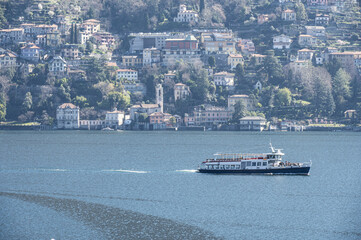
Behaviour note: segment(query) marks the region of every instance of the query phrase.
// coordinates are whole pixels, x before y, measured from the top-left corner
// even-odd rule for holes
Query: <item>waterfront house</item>
[[[105,124],[106,127],[110,127],[112,128],[119,129],[123,124],[124,119],[125,115],[123,111],[118,111],[117,109],[113,109],[115,110],[106,113]]]
[[[263,131],[266,127],[267,123],[265,118],[256,116],[247,116],[245,117],[244,117],[239,120],[239,124],[240,130],[257,131]]]
[[[58,107],[56,112],[57,126],[58,129],[78,129],[80,125],[79,118],[79,107],[78,107],[71,103],[64,103]]]
[[[145,113],[149,116],[151,114],[155,112],[161,112],[162,108],[160,104],[140,104],[138,105],[133,105],[130,109],[130,116],[131,120],[136,120],[138,115],[141,113]]]

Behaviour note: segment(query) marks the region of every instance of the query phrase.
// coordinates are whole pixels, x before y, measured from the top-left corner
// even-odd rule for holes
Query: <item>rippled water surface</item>
[[[113,132],[79,131],[36,132],[18,131],[0,131],[0,239],[223,239],[361,239],[361,133],[343,132],[260,133],[244,132]],[[275,147],[284,148],[285,160],[303,162],[312,160],[311,176],[218,175],[195,173],[199,163],[217,152],[243,152],[258,153],[267,152],[270,139]]]

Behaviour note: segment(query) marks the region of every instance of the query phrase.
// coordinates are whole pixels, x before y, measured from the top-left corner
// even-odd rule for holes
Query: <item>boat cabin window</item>
[[[251,166],[252,162],[251,164],[251,161],[247,161],[247,166]]]
[[[267,162],[265,162],[267,161],[263,162],[263,166],[267,166]]]
[[[261,162],[257,162],[257,166],[261,166]]]
[[[256,166],[256,162],[252,162],[252,166]]]

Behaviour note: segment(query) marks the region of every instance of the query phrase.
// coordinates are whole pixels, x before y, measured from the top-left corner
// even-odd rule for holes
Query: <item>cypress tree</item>
[[[205,8],[205,0],[200,0],[200,13],[202,13]]]
[[[73,37],[74,27],[74,23],[72,23],[70,31],[70,43],[73,43]]]
[[[77,24],[75,24],[75,27],[73,35],[74,33],[74,43],[77,44],[78,42],[78,33]]]

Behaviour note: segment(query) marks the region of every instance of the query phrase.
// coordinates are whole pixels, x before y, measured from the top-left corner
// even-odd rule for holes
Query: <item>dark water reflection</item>
[[[131,211],[127,211],[112,207],[99,204],[70,199],[28,194],[0,192],[0,196],[13,198],[28,202],[37,204],[57,211],[67,215],[77,220],[89,225],[100,232],[102,232],[106,239],[220,239],[207,232],[199,228],[166,219],[138,213]]]

